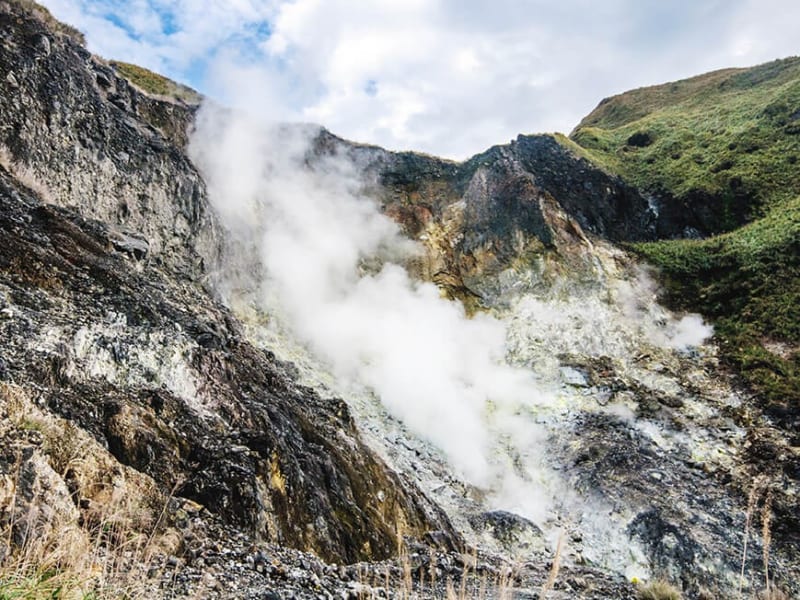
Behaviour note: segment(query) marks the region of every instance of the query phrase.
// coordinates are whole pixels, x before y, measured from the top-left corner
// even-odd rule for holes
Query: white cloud
[[[414,149],[461,158],[526,132],[569,130],[604,97],[634,87],[658,83],[728,66],[742,66],[800,53],[794,24],[800,20],[800,4],[790,0],[678,0],[670,2],[651,0],[566,0],[556,3],[543,0],[479,2],[475,0],[376,0],[364,3],[347,0],[239,0],[200,2],[193,0],[44,0],[55,14],[85,30],[92,49],[105,56],[134,61],[191,83],[225,101],[225,86],[203,78],[203,66],[224,53],[226,65],[233,61],[276,90],[268,104],[279,115],[321,123],[339,135],[396,149]],[[116,25],[106,18],[116,14]]]

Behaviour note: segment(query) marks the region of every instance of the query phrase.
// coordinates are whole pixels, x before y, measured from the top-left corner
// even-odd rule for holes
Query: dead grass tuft
[[[75,27],[60,21],[53,16],[47,8],[38,3],[33,0],[9,0],[14,4],[21,7],[33,15],[51,30],[57,33],[65,36],[73,40],[84,47],[86,43],[84,34]]]
[[[164,531],[164,517],[169,499],[160,494],[151,479],[119,465],[86,433],[68,421],[46,413],[33,402],[24,388],[4,382],[0,384],[0,439],[17,455],[16,464],[11,467],[0,465],[0,599],[79,598],[150,598],[159,583],[163,568],[163,549],[170,545],[176,551],[175,542],[164,540],[175,532]]]
[[[657,579],[643,586],[639,589],[638,596],[640,600],[682,600],[682,594],[680,590],[668,582],[664,580]]]
[[[23,164],[16,160],[8,148],[0,143],[0,165],[18,181],[23,186],[31,190],[38,196],[40,200],[46,203],[53,203],[54,194],[29,165]]]
[[[738,597],[743,598],[742,589],[745,582],[745,570],[747,558],[748,544],[753,525],[760,513],[761,523],[762,561],[763,567],[764,589],[757,594],[757,598],[768,600],[783,600],[787,597],[783,591],[775,587],[770,575],[770,570],[769,566],[772,537],[772,523],[773,513],[772,508],[773,494],[769,479],[762,474],[754,479],[748,497],[748,503],[745,516],[745,525]]]
[[[765,590],[761,592],[757,595],[757,600],[792,600],[791,596],[782,590],[773,586],[771,586],[769,590]]]

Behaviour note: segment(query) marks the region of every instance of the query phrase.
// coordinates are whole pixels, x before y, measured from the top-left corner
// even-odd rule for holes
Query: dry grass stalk
[[[504,568],[502,571],[500,576],[496,583],[497,585],[497,597],[501,600],[509,600],[512,595],[512,587],[514,570],[510,568]]]
[[[431,590],[435,589],[437,574],[437,568],[436,561],[435,552],[432,547],[429,552],[429,566],[430,588]]]
[[[459,596],[457,594],[453,585],[453,582],[451,578],[448,578],[446,582],[446,596],[447,600],[459,600]]]
[[[762,511],[762,530],[763,552],[763,559],[765,583],[765,590],[767,595],[770,596],[769,561],[771,540],[772,499],[772,490],[767,490]]]
[[[543,599],[547,593],[551,590],[557,578],[560,567],[560,561],[562,553],[564,540],[564,532],[561,530],[558,540],[553,562],[547,579],[543,585],[538,598]]]
[[[764,589],[757,597],[771,600],[774,598],[780,600],[784,592],[773,587],[770,577],[769,563],[772,537],[771,531],[773,514],[772,509],[773,496],[767,477],[762,475],[754,480],[749,493],[746,515],[742,558],[739,582],[738,596],[742,598],[742,589],[745,579],[745,572],[748,544],[751,526],[757,515],[759,502],[763,498],[761,505],[761,522],[762,556],[764,575]]]
[[[754,480],[749,493],[746,514],[743,547],[738,594],[741,598],[743,583],[745,579],[745,571],[750,529],[757,505],[758,500],[765,478],[761,476]]]
[[[793,600],[787,593],[780,589],[770,585],[769,591],[762,591],[757,597],[758,600]]]
[[[465,558],[461,575],[461,579],[459,593],[459,598],[466,598],[466,587],[470,569],[477,567],[477,548],[473,548],[472,553]]]
[[[103,472],[114,466],[89,446],[88,436],[66,421],[45,413],[33,403],[21,387],[0,382],[0,433],[13,439],[23,430],[35,430],[41,434],[42,445],[23,461],[21,451],[12,472],[0,478],[0,525],[4,526],[0,534],[5,550],[0,557],[0,598],[65,598],[91,596],[99,600],[105,598],[145,598],[158,582],[147,576],[150,569],[158,571],[158,546],[164,539],[156,534],[162,528],[169,496],[159,509],[152,509],[142,497],[148,490],[138,481],[132,494],[123,474],[107,481]],[[63,477],[68,470],[77,474],[80,498],[88,494],[93,498],[89,507],[78,513],[68,496],[38,496],[55,493],[47,486]],[[24,488],[37,490],[30,482],[22,486],[23,469],[33,469],[34,482],[43,477],[46,484],[33,498],[25,496]],[[64,502],[51,507],[49,502],[60,499]],[[88,477],[99,477],[100,481],[90,481]]]
[[[95,598],[149,598],[151,588],[158,584],[147,573],[160,564],[155,558],[156,549],[151,536],[131,528],[130,507],[124,501],[119,505],[106,507],[106,515],[87,531],[76,522],[62,523],[53,521],[44,524],[36,523],[30,512],[8,525],[9,531],[22,526],[22,545],[9,546],[10,552],[0,563],[0,597],[39,598],[62,598],[91,596]]]

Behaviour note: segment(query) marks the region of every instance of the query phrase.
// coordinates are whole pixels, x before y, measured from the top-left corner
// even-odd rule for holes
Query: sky
[[[800,54],[800,2],[794,0],[186,0],[39,0],[57,17],[85,32],[90,50],[106,58],[136,63],[189,85],[220,102],[259,112],[270,119],[318,123],[345,138],[397,150],[415,150],[461,160],[524,133],[569,131],[605,97],[633,88],[671,81],[720,68],[751,65]]]

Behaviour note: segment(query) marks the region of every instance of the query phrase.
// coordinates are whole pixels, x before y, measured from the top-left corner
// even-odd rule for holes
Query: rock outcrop
[[[85,216],[101,220],[115,228],[123,238],[144,240],[153,259],[177,266],[196,277],[202,273],[202,263],[214,257],[219,243],[213,219],[206,204],[204,182],[181,149],[195,108],[180,102],[166,101],[148,97],[115,72],[109,64],[88,52],[78,41],[55,30],[33,12],[24,9],[24,3],[0,3],[0,64],[4,73],[0,80],[0,112],[3,116],[0,142],[11,161],[35,186],[45,202],[75,209]]]
[[[218,255],[220,239],[206,200],[204,183],[181,148],[193,107],[145,96],[69,36],[62,35],[21,3],[0,2],[0,104],[3,165],[0,169],[0,329],[4,342],[0,354],[1,378],[34,399],[43,410],[87,432],[122,465],[147,477],[163,497],[172,494],[192,500],[257,541],[275,541],[337,561],[384,558],[396,551],[398,531],[417,538],[432,530],[444,545],[457,546],[457,537],[441,512],[362,444],[344,402],[324,400],[293,381],[292,369],[244,340],[234,318],[203,286],[204,266]],[[5,476],[13,477],[14,453],[1,464]],[[51,475],[67,482],[70,466]],[[88,503],[77,493],[71,512]],[[33,455],[22,452],[23,468]]]

